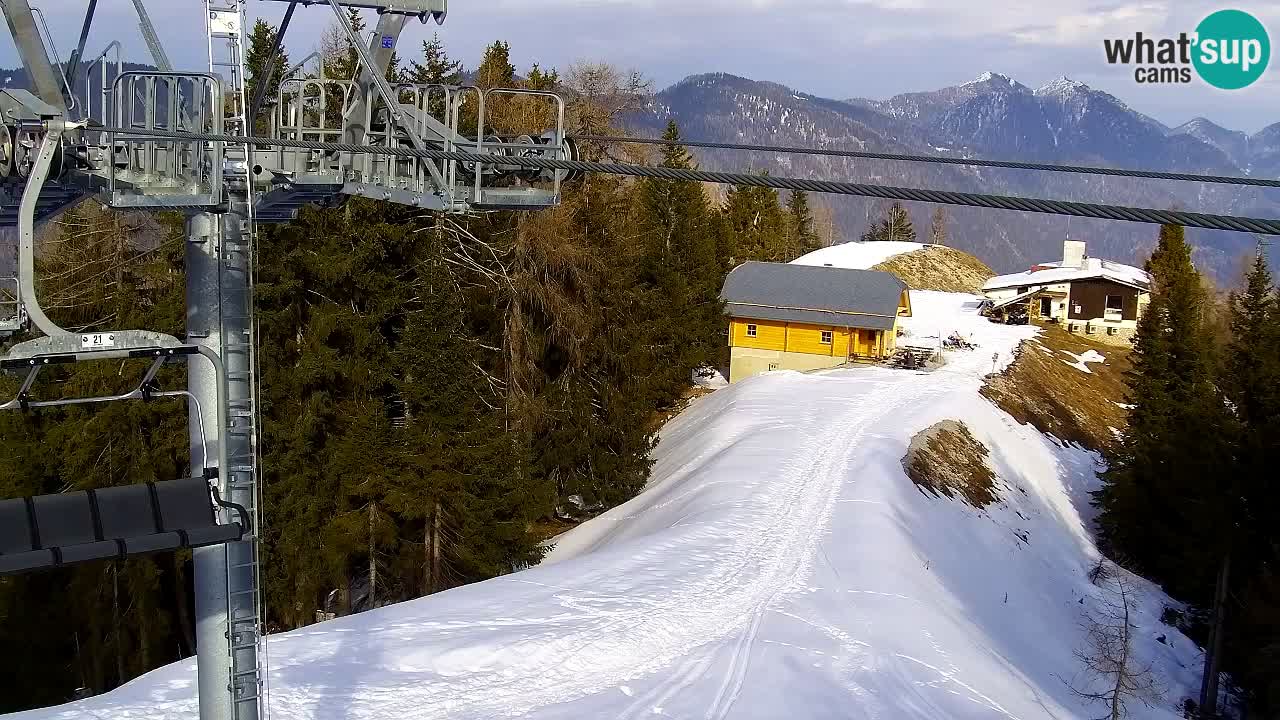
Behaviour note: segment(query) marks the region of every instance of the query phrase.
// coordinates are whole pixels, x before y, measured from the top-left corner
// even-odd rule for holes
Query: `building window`
[[[826,331],[821,331],[821,343],[828,345],[832,344],[833,340],[833,332],[829,330],[824,330]]]
[[[748,324],[746,327],[746,337],[757,337],[757,325],[753,324]]]
[[[1105,319],[1109,321],[1120,321],[1123,316],[1123,297],[1118,295],[1107,295],[1105,299]]]

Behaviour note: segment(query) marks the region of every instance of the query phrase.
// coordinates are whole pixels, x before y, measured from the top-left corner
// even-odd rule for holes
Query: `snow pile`
[[[545,563],[521,573],[271,638],[271,710],[278,718],[624,718],[891,718],[896,719],[1091,718],[1102,711],[1082,705],[1065,683],[1080,671],[1072,652],[1083,644],[1082,613],[1102,600],[1086,577],[1098,554],[1086,528],[1098,457],[1019,424],[978,395],[983,375],[1002,368],[1034,328],[992,324],[977,316],[975,296],[916,292],[910,327],[916,337],[956,332],[973,336],[979,350],[950,352],[945,367],[927,374],[878,368],[768,373],[702,397],[663,429],[650,486],[640,497],[564,535]],[[983,510],[923,493],[906,477],[900,463],[914,434],[942,420],[960,420],[989,451],[1004,499]],[[1145,582],[1135,580],[1134,661],[1153,667],[1168,690],[1167,700],[1153,711],[1134,703],[1132,718],[1177,718],[1173,705],[1195,687],[1197,649],[1183,635],[1157,622],[1165,597]],[[195,719],[193,661],[161,669],[106,695],[21,718],[127,717],[133,720]]]
[[[1071,358],[1074,361],[1062,360],[1062,362],[1083,372],[1093,374],[1086,363],[1104,363],[1106,358],[1095,350],[1091,349],[1082,354],[1078,354],[1063,350],[1059,351]]]
[[[792,264],[816,266],[829,266],[847,269],[868,269],[895,256],[923,249],[927,245],[911,242],[885,241],[883,242],[848,242],[819,249],[792,261]]]

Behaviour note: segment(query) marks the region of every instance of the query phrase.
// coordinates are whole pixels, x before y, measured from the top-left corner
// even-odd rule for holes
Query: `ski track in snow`
[[[1071,672],[1082,597],[1093,597],[1085,573],[1096,557],[1077,504],[1092,478],[1092,454],[1058,445],[999,411],[977,395],[983,375],[1011,361],[1013,347],[1034,329],[992,325],[976,315],[976,297],[921,292],[912,298],[917,316],[906,323],[916,336],[962,331],[981,340],[980,351],[948,353],[948,366],[928,374],[872,368],[811,373],[775,372],[702,397],[663,429],[649,487],[639,497],[561,536],[547,561],[525,572],[271,637],[271,712],[278,718],[309,720],[529,717],[538,720],[570,717],[731,719],[861,717],[883,720],[1089,718],[1097,712],[1080,706],[1058,677]],[[991,468],[1011,484],[1005,502],[980,511],[919,492],[899,464],[913,433],[946,418],[962,418],[992,450]],[[194,661],[160,669],[104,696],[18,716],[27,720],[109,717],[127,720],[195,720]],[[1171,641],[1137,648],[1175,686],[1192,686],[1194,647],[1174,631],[1157,625],[1161,594],[1144,586],[1144,605],[1134,617],[1143,638],[1166,632]],[[1142,710],[1134,718],[1174,718],[1169,712]]]

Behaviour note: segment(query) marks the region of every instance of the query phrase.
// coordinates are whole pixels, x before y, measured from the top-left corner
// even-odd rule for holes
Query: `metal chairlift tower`
[[[503,164],[504,157],[576,158],[564,131],[564,101],[554,93],[466,86],[390,84],[384,74],[401,32],[410,20],[444,22],[448,0],[271,0],[290,3],[277,39],[278,45],[297,6],[328,5],[359,59],[355,78],[326,78],[325,69],[279,68],[281,84],[268,120],[272,139],[337,142],[363,146],[469,152],[493,158],[485,163],[280,147],[269,149],[189,135],[252,137],[260,99],[247,97],[245,0],[202,0],[208,41],[208,68],[199,72],[173,70],[140,0],[133,0],[149,50],[160,67],[154,71],[125,71],[118,41],[82,62],[97,0],[89,0],[78,45],[65,72],[59,72],[26,0],[0,0],[33,90],[0,90],[0,224],[19,228],[18,278],[0,278],[0,338],[33,329],[44,335],[17,343],[0,356],[0,369],[27,373],[18,396],[0,406],[25,411],[59,405],[178,397],[188,401],[193,475],[211,484],[204,508],[188,484],[130,495],[107,505],[94,493],[68,501],[97,522],[61,536],[66,548],[0,544],[0,574],[100,557],[192,547],[195,559],[198,682],[201,720],[255,720],[262,714],[264,693],[261,589],[258,544],[260,521],[258,385],[253,298],[255,231],[258,222],[288,222],[305,204],[332,204],[355,195],[445,212],[549,207],[558,203],[565,170],[534,170]],[[35,292],[35,229],[37,224],[89,195],[114,208],[182,211],[186,216],[187,333],[182,339],[140,329],[78,334],[61,328],[46,315]],[[33,397],[36,376],[51,365],[133,357],[152,358],[151,367],[133,391],[112,397],[48,399]],[[541,106],[553,125],[539,133],[505,137],[489,131],[486,112],[496,101]],[[110,512],[159,518],[138,537],[105,537],[103,527],[129,528]],[[161,391],[155,380],[163,364],[187,361],[188,388]],[[379,23],[367,43],[350,26],[345,8],[374,9]],[[25,501],[29,509],[62,505],[36,497]]]

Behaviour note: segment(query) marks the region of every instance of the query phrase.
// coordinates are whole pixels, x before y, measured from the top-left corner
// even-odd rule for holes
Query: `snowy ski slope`
[[[1096,455],[1057,443],[1002,412],[977,395],[983,374],[1010,361],[1014,346],[1036,330],[990,324],[976,315],[974,296],[918,292],[909,325],[915,344],[937,344],[936,335],[959,331],[982,345],[977,351],[949,353],[949,365],[931,374],[870,368],[803,374],[785,371],[756,377],[702,398],[663,429],[651,485],[640,497],[564,535],[546,562],[521,573],[271,638],[271,714],[278,719],[686,718],[1057,719],[1098,717],[1101,708],[1082,706],[1065,684],[1079,669],[1072,652],[1082,641],[1081,612],[1099,600],[1085,574],[1098,556],[1086,528]],[[1002,503],[983,510],[922,494],[902,472],[901,459],[913,434],[943,419],[961,419],[991,451],[991,465],[1006,485]],[[156,671],[106,695],[16,718],[196,719],[194,661]],[[1133,718],[1175,718],[1174,705],[1196,685],[1198,651],[1184,636],[1157,623],[1164,595],[1138,580],[1141,606],[1135,615],[1136,657],[1156,669],[1168,691],[1156,709],[1131,706]]]

